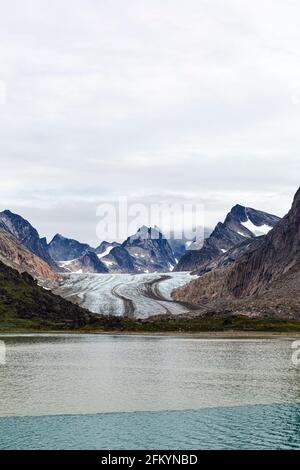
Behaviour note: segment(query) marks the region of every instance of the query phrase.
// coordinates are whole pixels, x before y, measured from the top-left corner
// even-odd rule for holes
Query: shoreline
[[[20,330],[0,332],[0,338],[2,337],[18,335],[68,335],[72,336],[89,335],[112,336],[126,336],[141,337],[145,336],[150,337],[168,337],[192,339],[251,339],[251,338],[255,339],[300,338],[300,332],[292,332],[284,331],[280,332],[262,331],[244,331],[240,330],[224,331],[217,331],[181,332],[176,331],[172,332],[153,332],[147,331],[143,332],[123,331],[96,331],[74,331],[70,330],[66,331],[56,330],[43,330],[39,331],[35,330],[21,330]]]
[[[287,336],[300,337],[300,321],[274,318],[253,318],[229,315],[225,316],[217,316],[195,317],[190,318],[173,316],[169,317],[160,316],[142,320],[125,317],[99,315],[78,319],[77,323],[65,321],[48,321],[35,317],[28,319],[22,319],[11,316],[0,323],[0,334],[85,334],[147,336],[183,337],[192,338],[211,338],[226,337],[230,338],[249,337],[278,337]]]

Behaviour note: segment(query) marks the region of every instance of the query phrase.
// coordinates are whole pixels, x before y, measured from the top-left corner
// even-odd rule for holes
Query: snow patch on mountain
[[[113,250],[114,246],[112,245],[113,246],[108,246],[104,252],[100,254],[97,255],[99,259],[103,258],[108,255],[109,255],[112,250]]]
[[[245,222],[241,222],[244,227],[250,231],[256,236],[259,236],[266,235],[273,227],[266,224],[265,224],[258,226],[256,225],[248,219],[249,220]]]

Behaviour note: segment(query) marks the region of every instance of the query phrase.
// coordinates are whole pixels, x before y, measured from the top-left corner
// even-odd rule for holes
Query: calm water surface
[[[51,448],[110,449],[159,448],[192,449],[215,448],[300,448],[300,371],[291,362],[291,339],[198,339],[171,337],[77,335],[23,335],[0,337],[7,345],[6,365],[0,367],[0,448]]]

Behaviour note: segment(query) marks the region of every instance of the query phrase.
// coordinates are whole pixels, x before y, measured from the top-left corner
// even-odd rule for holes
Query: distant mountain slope
[[[177,264],[179,258],[180,260],[185,253],[187,248],[187,245],[188,241],[183,239],[181,240],[176,239],[172,238],[173,239],[168,239],[168,242],[173,252],[174,258]]]
[[[87,252],[82,256],[74,260],[69,261],[59,262],[59,264],[66,272],[81,273],[108,273],[108,269],[106,265],[102,262],[94,252]]]
[[[199,304],[219,301],[227,304],[227,309],[232,307],[232,300],[239,301],[233,304],[234,308],[245,314],[259,314],[264,315],[271,314],[284,317],[288,315],[295,318],[300,318],[300,188],[295,196],[291,210],[266,236],[258,238],[245,253],[238,257],[230,267],[214,269],[188,285],[175,291],[173,295],[174,299]]]
[[[121,246],[117,246],[112,249],[109,254],[104,257],[101,257],[101,260],[105,265],[108,269],[110,273],[135,273],[136,271],[135,258],[131,256],[127,250]]]
[[[38,286],[31,276],[27,273],[21,274],[17,271],[7,266],[0,261],[0,329],[12,328],[24,325],[24,327],[41,327],[72,328],[84,326],[92,319],[92,315],[78,306],[67,301]]]
[[[48,252],[57,262],[59,266],[69,272],[96,273],[135,273],[160,272],[167,272],[173,270],[176,262],[172,249],[170,245],[161,232],[157,229],[149,228],[144,226],[139,229],[137,233],[127,239],[124,243],[110,242],[104,241],[95,249],[86,244],[82,244],[75,240],[66,238],[60,235],[55,236],[48,246]],[[46,243],[42,240],[43,247]]]
[[[223,223],[218,223],[216,227],[209,237],[204,242],[203,247],[199,250],[188,250],[176,266],[175,271],[202,271],[215,259],[225,253],[233,247],[242,243],[247,239],[255,238],[257,236],[267,233],[281,218],[261,211],[237,205],[233,207]]]
[[[95,249],[95,253],[98,255],[101,255],[102,257],[108,255],[111,250],[116,247],[120,246],[120,244],[116,242],[110,242],[104,241]]]
[[[26,220],[19,215],[15,214],[8,210],[4,210],[6,211],[0,212],[0,228],[4,229],[10,233],[23,245],[29,250],[37,256],[41,258],[53,268],[57,270],[59,269],[55,262],[48,253],[45,247],[45,244],[41,241],[38,233],[36,229]]]
[[[173,231],[170,235],[170,238],[167,238],[168,242],[172,249],[176,262],[177,263],[185,254],[189,249],[197,246],[199,250],[203,245],[205,239],[211,234],[212,230],[206,227],[202,229],[203,235],[196,240],[186,237],[182,232],[181,238],[176,238],[177,234]]]
[[[192,241],[189,241],[186,245],[186,250],[185,252],[192,250],[200,250],[203,246],[205,240],[212,234],[213,230],[213,229],[205,227],[204,226],[202,236],[198,236],[197,238]]]
[[[35,278],[41,281],[50,280],[55,280],[57,277],[57,273],[43,260],[35,255],[21,244],[15,237],[5,230],[0,229],[0,261],[9,266],[21,272],[27,272]]]
[[[95,250],[87,244],[78,242],[78,241],[73,239],[67,238],[57,233],[48,245],[47,248],[49,254],[54,260],[59,261],[66,261],[73,260],[82,256],[88,252]]]
[[[228,250],[214,258],[208,263],[203,265],[202,267],[192,272],[191,274],[202,275],[214,269],[227,267],[231,265],[240,257],[249,250],[252,244],[256,243],[258,238],[247,238],[240,243],[234,246]]]
[[[121,246],[123,248],[135,259],[135,268],[136,272],[163,272],[172,271],[176,263],[176,261],[171,247],[168,241],[164,237],[162,233],[156,228],[142,226],[137,232],[137,233],[127,239]]]

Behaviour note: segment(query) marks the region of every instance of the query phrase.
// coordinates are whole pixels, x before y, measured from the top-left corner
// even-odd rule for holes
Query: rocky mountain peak
[[[64,241],[68,239],[62,235],[58,233],[53,237],[52,242],[55,241]]]
[[[236,246],[244,243],[245,239],[255,238],[269,232],[280,219],[279,217],[254,209],[245,207],[241,205],[237,204],[230,211],[227,215],[223,223],[219,222],[209,237],[205,240],[201,250],[188,250],[180,260],[175,269],[177,271],[198,271],[202,272],[217,258]]]
[[[230,214],[236,218],[240,221],[246,221],[247,219],[247,210],[244,206],[237,204],[231,209]]]
[[[6,211],[0,212],[0,227],[2,228],[11,234],[22,244],[29,250],[37,256],[41,258],[45,261],[52,267],[55,269],[58,269],[58,267],[45,248],[44,243],[41,242],[39,235],[36,229],[25,219],[19,215],[14,213],[9,210],[4,210]]]
[[[126,240],[120,247],[125,248],[128,252],[135,260],[136,272],[142,272],[169,271],[173,269],[176,264],[176,261],[171,247],[168,241],[157,227],[150,227],[142,226],[137,232]]]
[[[49,244],[47,248],[50,255],[54,260],[59,261],[68,261],[76,259],[81,257],[85,254],[89,252],[93,252],[95,250],[87,244],[78,242],[78,241],[73,239],[67,238],[60,234],[56,234]]]
[[[146,239],[155,240],[162,238],[164,238],[162,232],[156,227],[148,227],[144,224],[143,226],[139,228],[135,234],[130,237],[128,237],[132,240],[139,239],[143,239],[148,240]]]

